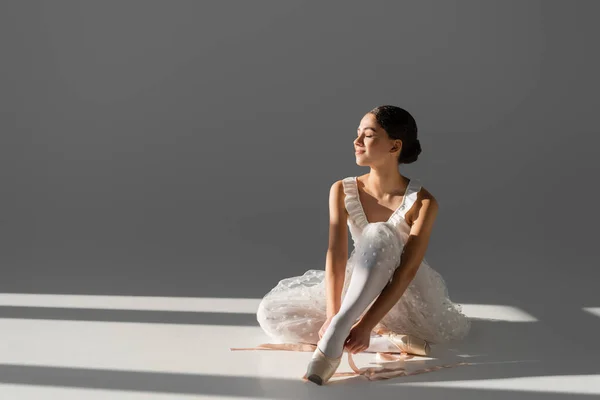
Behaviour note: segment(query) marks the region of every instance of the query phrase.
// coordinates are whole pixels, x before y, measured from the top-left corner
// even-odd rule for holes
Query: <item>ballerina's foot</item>
[[[326,384],[335,372],[340,364],[342,356],[335,358],[328,357],[317,347],[313,354],[306,373],[303,378],[308,380],[318,385],[322,385]]]

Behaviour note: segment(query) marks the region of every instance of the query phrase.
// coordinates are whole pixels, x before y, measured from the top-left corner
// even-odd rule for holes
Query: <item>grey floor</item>
[[[5,317],[0,319],[0,377],[0,399],[226,399],[309,399],[322,397],[351,399],[420,398],[479,399],[484,395],[489,398],[531,399],[536,398],[577,398],[581,396],[600,395],[600,374],[595,373],[597,356],[588,351],[577,335],[566,337],[555,334],[533,315],[517,308],[503,305],[463,304],[464,310],[473,320],[473,328],[468,338],[459,344],[434,347],[432,358],[418,357],[404,362],[408,372],[430,366],[466,362],[472,364],[422,374],[369,382],[365,377],[339,378],[325,387],[301,380],[310,356],[309,352],[265,351],[233,351],[229,349],[251,347],[271,341],[252,320],[259,300],[249,299],[3,294],[0,298]],[[362,353],[354,357],[359,367],[373,366],[375,354]],[[600,307],[578,311],[600,319]],[[338,372],[351,371],[345,356]],[[208,325],[194,320],[193,315],[203,316]],[[173,315],[165,324],[163,315]],[[6,310],[16,310],[12,316]]]

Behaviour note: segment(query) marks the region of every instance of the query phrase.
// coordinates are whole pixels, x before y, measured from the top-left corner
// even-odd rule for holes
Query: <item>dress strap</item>
[[[412,208],[417,199],[418,193],[422,186],[420,181],[415,178],[411,178],[408,185],[404,196],[401,204],[394,214],[390,219],[390,220],[394,225],[401,220],[405,220],[405,216],[408,211]]]
[[[357,227],[360,229],[364,228],[368,223],[367,219],[362,210],[362,206],[359,201],[358,194],[358,190],[353,177],[345,177],[342,181],[345,197],[344,201],[346,209],[348,212],[349,216]]]

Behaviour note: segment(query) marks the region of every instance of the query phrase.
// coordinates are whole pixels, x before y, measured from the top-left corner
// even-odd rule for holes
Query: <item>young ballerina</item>
[[[325,270],[309,270],[304,275],[281,280],[262,300],[257,311],[257,320],[267,335],[281,342],[317,344],[304,377],[319,385],[325,384],[333,375],[340,363],[344,350],[354,354],[361,352],[405,352],[420,355],[430,354],[430,345],[463,338],[470,330],[470,323],[459,306],[450,300],[444,280],[427,262],[424,257],[438,209],[437,200],[416,180],[401,175],[397,165],[415,162],[421,152],[415,120],[405,109],[385,104],[370,111],[361,120],[353,143],[357,165],[370,167],[370,173],[357,177],[347,177],[331,185],[329,200],[329,240]],[[348,227],[354,243],[354,249],[348,259]]]

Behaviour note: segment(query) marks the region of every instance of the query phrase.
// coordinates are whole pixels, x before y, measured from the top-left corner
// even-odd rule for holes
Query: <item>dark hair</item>
[[[391,139],[398,139],[402,141],[402,146],[398,160],[398,164],[409,164],[415,162],[422,151],[420,143],[416,136],[418,131],[416,121],[409,112],[399,107],[388,105],[381,105],[368,112],[373,114],[379,124],[388,134]]]

